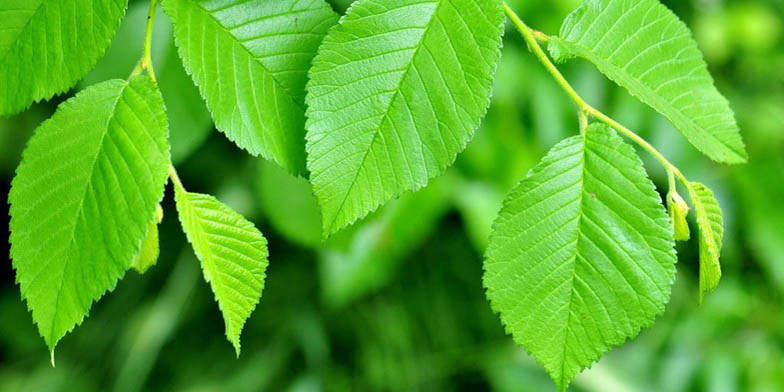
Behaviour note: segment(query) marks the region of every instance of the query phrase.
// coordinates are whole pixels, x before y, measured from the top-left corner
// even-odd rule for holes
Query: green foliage
[[[211,286],[224,317],[227,338],[234,346],[238,357],[240,353],[240,334],[246,321],[258,303],[264,287],[265,271],[268,264],[267,241],[253,224],[212,196],[188,192],[175,180],[175,196],[177,208],[183,229],[197,256],[201,263],[205,279]]]
[[[337,16],[323,0],[295,0],[259,2],[248,0],[234,0],[227,2],[214,2],[199,0],[164,0],[164,8],[172,19],[176,41],[186,69],[198,86],[207,103],[217,127],[239,146],[251,153],[274,161],[294,174],[305,174],[304,110],[304,89],[308,67],[327,29],[337,22]]]
[[[27,0],[23,1],[4,1],[0,6],[0,100],[0,116],[14,114],[25,109],[33,102],[50,98],[69,89],[93,67],[106,50],[118,26],[127,6],[127,0]]]
[[[672,191],[667,194],[667,205],[674,234],[674,239],[677,241],[686,241],[690,239],[690,229],[687,220],[687,216],[690,208],[677,192]]]
[[[500,54],[503,19],[500,1],[448,0],[400,0],[383,5],[371,0],[359,0],[352,5],[338,27],[331,30],[320,48],[311,70],[307,91],[307,139],[308,165],[315,194],[322,208],[323,235],[328,236],[368,214],[383,203],[405,192],[424,187],[430,178],[442,174],[473,136],[488,106],[492,80]]]
[[[712,191],[701,183],[693,182],[689,185],[690,197],[694,206],[700,232],[699,239],[700,270],[699,274],[700,290],[700,302],[702,302],[704,294],[715,289],[721,278],[721,268],[719,260],[722,246],[723,234],[723,215],[718,203]]]
[[[594,63],[600,71],[669,119],[695,147],[717,162],[735,164],[747,161],[747,155],[734,115],[727,101],[717,90],[701,54],[687,26],[657,0],[588,0],[565,20],[559,38],[553,39],[552,52],[557,59],[580,56]]]
[[[660,199],[634,150],[604,125],[592,125],[580,136],[572,137],[557,145],[509,196],[495,224],[487,254],[484,279],[488,297],[507,329],[547,370],[560,390],[565,390],[572,378],[612,347],[636,336],[641,328],[651,325],[655,317],[663,312],[674,280],[676,260],[672,230]]]
[[[128,81],[112,80],[89,88],[62,104],[53,117],[38,128],[28,144],[9,195],[11,222],[11,255],[23,297],[32,311],[33,317],[51,352],[60,339],[86,316],[93,302],[112,289],[130,266],[155,216],[156,207],[162,198],[169,159],[169,143],[163,101],[155,84],[147,76],[138,76]]]
[[[128,0],[31,0],[30,4],[0,6],[0,115],[13,113],[71,87],[91,69],[109,46],[107,55],[80,85],[89,87],[64,103],[30,140],[9,194],[12,256],[22,294],[54,358],[54,346],[131,267],[142,274],[168,255],[158,245],[170,241],[160,205],[167,176],[173,181],[178,217],[223,315],[226,335],[239,357],[241,332],[263,293],[268,262],[267,240],[252,222],[211,195],[187,192],[173,165],[193,162],[203,182],[215,185],[229,179],[223,198],[255,218],[253,199],[232,166],[246,155],[220,161],[221,143],[202,144],[210,132],[210,121],[238,146],[273,162],[248,162],[247,167],[259,167],[257,205],[272,229],[319,261],[318,286],[301,290],[322,293],[324,308],[337,313],[391,284],[405,258],[421,247],[454,207],[477,251],[487,247],[484,281],[485,292],[507,331],[543,365],[559,389],[565,390],[578,373],[653,322],[669,300],[675,276],[675,241],[689,240],[688,203],[677,194],[677,180],[688,189],[699,231],[699,298],[716,288],[723,273],[719,261],[724,241],[729,254],[740,255],[739,235],[724,237],[724,215],[711,189],[688,179],[690,160],[677,155],[679,168],[668,159],[677,149],[657,150],[663,140],[648,141],[631,129],[642,128],[646,116],[634,116],[630,128],[598,109],[604,105],[604,78],[584,64],[575,89],[552,61],[583,56],[611,79],[670,120],[697,149],[720,163],[746,162],[746,148],[727,100],[719,93],[688,27],[657,0],[587,0],[562,23],[561,38],[532,29],[502,0],[218,0],[162,0],[167,16],[156,18],[158,0],[133,4],[125,23],[119,24]],[[483,128],[503,132],[480,137],[456,168],[449,169],[477,131],[488,109],[502,46],[505,12],[542,68],[528,66],[520,44],[499,75],[494,110]],[[141,344],[131,346],[129,359],[154,346],[159,350],[181,311],[138,323]],[[580,134],[558,144],[501,203],[503,194],[545,150],[566,136],[558,87],[577,105]],[[198,275],[179,266],[171,288],[149,312],[159,317],[169,305],[182,310]],[[633,142],[662,165],[670,186],[665,208],[634,149],[621,136]],[[329,355],[320,331],[306,326],[298,329],[308,364],[317,364]],[[770,269],[784,277],[772,258],[777,229],[750,225]],[[776,42],[771,20],[760,17],[765,33],[750,31],[747,21],[736,26],[761,44],[745,48],[752,52]],[[410,385],[376,368],[372,388],[409,389]],[[776,193],[746,191],[743,198],[763,201],[753,215],[764,215]],[[370,324],[370,335],[403,317],[388,310]],[[522,101],[533,113],[536,132],[530,136],[518,115]],[[149,367],[123,367],[121,380],[137,380]],[[437,339],[465,344],[465,340],[449,339],[452,329],[440,327]],[[435,297],[425,306],[459,299],[452,293]],[[468,248],[467,241],[449,241],[450,252]],[[621,106],[643,105],[625,94]],[[1,151],[21,151],[21,141]],[[358,362],[368,361],[374,353],[360,353]],[[0,170],[15,158],[0,157]],[[369,215],[365,221],[349,230],[340,230]],[[733,222],[735,206],[731,206],[726,221]],[[340,21],[332,6],[347,13]],[[314,319],[313,309],[299,319]],[[450,253],[435,259],[453,261]],[[550,56],[539,44],[550,44]],[[578,90],[594,90],[583,98]]]
[[[141,248],[134,258],[131,267],[138,273],[143,274],[147,272],[147,270],[156,264],[160,254],[159,235],[158,225],[160,224],[163,217],[163,211],[159,204],[156,208],[156,219],[149,225],[147,233],[141,245]]]

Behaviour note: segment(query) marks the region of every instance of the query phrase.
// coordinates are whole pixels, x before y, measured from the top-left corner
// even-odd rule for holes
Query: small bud
[[[674,239],[677,241],[686,241],[690,239],[690,229],[686,218],[688,215],[690,208],[688,205],[677,192],[671,191],[667,197],[667,204],[674,233]]]

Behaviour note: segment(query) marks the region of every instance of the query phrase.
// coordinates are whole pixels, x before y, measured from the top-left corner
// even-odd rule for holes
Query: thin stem
[[[169,167],[168,171],[169,177],[174,185],[176,187],[181,188],[179,189],[186,190],[185,189],[178,175],[176,170],[172,164],[170,164]]]
[[[564,77],[540,46],[538,40],[549,42],[550,38],[545,34],[534,30],[527,26],[505,1],[504,8],[507,15],[522,35],[532,52],[545,67],[555,80],[570,97],[578,107],[580,114],[581,128],[584,120],[582,116],[589,116],[603,122],[639,145],[653,156],[670,172],[688,187],[689,183],[685,176],[657,150],[649,143],[641,137],[586,102]]]
[[[146,70],[153,81],[157,80],[156,79],[153,67],[151,54],[152,50],[152,37],[154,21],[157,8],[158,0],[150,0],[150,6],[148,14],[145,34],[144,49],[142,58],[134,69],[131,74],[131,78]]]
[[[146,69],[153,80],[156,80],[153,68],[151,55],[152,39],[153,27],[158,0],[151,0],[148,16],[145,36],[144,51],[143,57],[140,64],[141,64],[142,69]]]
[[[523,36],[532,52],[548,70],[555,79],[557,83],[561,86],[577,105],[580,111],[585,111],[589,106],[582,98],[555,66],[538,43],[534,31],[525,24],[509,6],[505,1],[504,8],[506,13],[513,23]]]
[[[585,134],[585,130],[586,130],[589,124],[588,123],[588,117],[587,113],[581,110],[578,113],[580,130],[581,134]]]

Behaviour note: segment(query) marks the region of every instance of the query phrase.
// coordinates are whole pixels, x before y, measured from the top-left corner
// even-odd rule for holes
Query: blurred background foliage
[[[403,196],[325,243],[320,243],[319,212],[306,180],[292,178],[271,164],[249,157],[213,130],[208,112],[178,61],[167,19],[158,17],[154,45],[155,65],[170,116],[174,159],[184,180],[193,191],[210,192],[255,221],[268,238],[271,257],[263,299],[244,329],[240,359],[225,340],[221,314],[178,225],[169,194],[161,230],[162,253],[158,265],[142,276],[130,271],[115,291],[94,305],[89,318],[57,346],[57,368],[52,368],[44,345],[19,294],[9,259],[0,264],[0,391],[234,391],[453,390],[542,391],[555,390],[545,373],[520,347],[515,347],[486,301],[481,283],[482,255],[493,220],[505,195],[556,142],[577,132],[575,109],[528,52],[517,32],[508,29],[491,109],[476,137],[452,168],[423,191]],[[714,188],[727,215],[723,282],[701,307],[697,303],[697,241],[679,244],[678,278],[665,315],[633,341],[613,351],[574,381],[576,391],[784,391],[784,0],[673,0],[665,2],[692,27],[721,91],[727,95],[737,113],[752,160],[746,166],[726,167],[711,163],[688,144],[667,121],[606,80],[584,61],[563,64],[562,69],[589,101],[649,139],[690,177]],[[147,2],[131,1],[127,17],[104,61],[81,83],[83,87],[112,77],[126,78],[141,53]],[[53,113],[58,101],[40,104],[13,118],[0,119],[0,192],[5,199],[25,142],[37,125]],[[510,0],[510,4],[532,26],[555,35],[564,16],[577,5],[578,0]],[[643,154],[653,179],[665,190],[666,177],[655,161]],[[344,12],[350,0],[333,0],[336,10]]]

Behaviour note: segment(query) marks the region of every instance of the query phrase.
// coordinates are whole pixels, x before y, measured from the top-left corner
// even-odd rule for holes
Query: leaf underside
[[[717,287],[721,277],[720,256],[723,238],[723,215],[718,203],[712,191],[701,183],[691,182],[689,185],[690,197],[695,210],[699,231],[700,268],[699,273],[700,293],[699,297],[701,303],[704,295]]]
[[[323,210],[323,233],[327,236],[363,217],[383,203],[407,191],[416,190],[426,185],[429,179],[442,173],[473,136],[488,106],[493,76],[499,59],[504,18],[500,0],[401,0],[385,2],[359,0],[353,4],[339,25],[330,31],[314,60],[307,89],[307,139],[308,165],[315,194]]]
[[[667,117],[696,148],[717,162],[733,164],[746,162],[747,154],[734,115],[727,100],[717,90],[701,53],[687,26],[673,13],[657,0],[588,0],[565,20],[559,38],[555,38],[551,47],[554,57],[562,59],[574,56],[582,57],[594,63],[600,71],[645,103]]]
[[[41,125],[29,142],[9,193],[11,256],[21,290],[41,334],[52,351],[61,338],[86,316],[92,303],[112,289],[130,266],[155,216],[156,206],[162,200],[169,159],[169,146],[163,101],[155,84],[147,76],[138,76],[129,81],[113,80],[90,87],[62,104],[52,118]]]
[[[93,67],[104,53],[113,37],[127,6],[127,0],[23,0],[23,1],[0,1],[0,87],[0,115],[11,115],[22,111],[35,101],[48,99],[69,89]]]
[[[274,161],[294,174],[305,174],[304,115],[304,91],[308,69],[319,45],[327,30],[337,22],[338,16],[324,0],[294,0],[272,1],[237,0],[165,0],[163,4],[174,25],[175,38],[183,63],[205,99],[218,129],[239,146],[251,153]]]
[[[265,273],[268,263],[267,241],[253,224],[212,196],[188,192],[175,185],[175,195],[177,208],[184,231],[196,254],[201,263],[205,279],[211,286],[224,318],[227,338],[235,348],[238,356],[240,352],[240,335],[245,322],[259,302],[264,286]]]
[[[672,230],[666,210],[633,149],[604,125],[591,125],[584,136],[572,137],[554,147],[538,166],[512,191],[495,223],[486,257],[484,282],[489,300],[510,334],[546,368],[560,390],[564,390],[575,376],[612,347],[636,336],[641,328],[649,326],[668,301],[674,279],[676,258]]]

